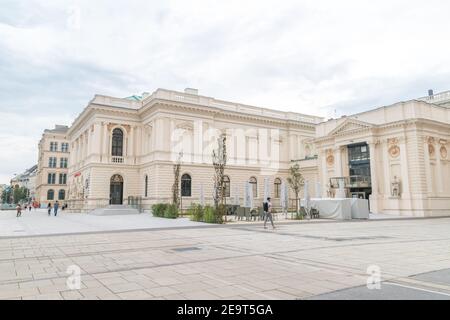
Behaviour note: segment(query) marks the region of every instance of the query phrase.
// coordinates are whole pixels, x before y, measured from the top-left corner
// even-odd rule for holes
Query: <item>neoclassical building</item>
[[[170,202],[173,179],[173,164],[180,159],[181,165],[180,185],[183,208],[187,208],[191,202],[199,202],[201,192],[206,202],[212,202],[214,169],[211,164],[211,155],[220,135],[226,135],[228,162],[226,169],[227,201],[232,201],[237,194],[242,204],[245,183],[251,182],[255,203],[262,202],[264,194],[264,180],[269,181],[269,193],[279,206],[281,184],[286,181],[288,169],[294,161],[298,163],[309,186],[309,194],[313,197],[332,197],[340,179],[349,197],[353,196],[369,198],[371,211],[416,216],[450,215],[450,168],[448,150],[450,146],[450,94],[434,95],[328,121],[319,117],[290,112],[285,112],[224,101],[199,95],[196,89],[187,89],[183,92],[158,89],[154,93],[122,98],[97,95],[92,99],[66,132],[70,147],[68,175],[68,199],[70,209],[86,211],[114,204],[126,204],[131,199],[138,199],[146,210],[155,202]]]

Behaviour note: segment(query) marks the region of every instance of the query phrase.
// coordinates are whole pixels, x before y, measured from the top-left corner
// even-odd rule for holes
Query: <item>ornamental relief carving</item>
[[[108,123],[107,126],[107,130],[110,131],[111,131],[113,127],[117,126],[120,124],[112,123]],[[124,129],[125,127],[126,132],[129,133],[131,128],[131,126],[129,125],[119,125],[122,126]]]
[[[434,157],[435,155],[435,149],[433,145],[432,144],[428,144],[428,150],[430,157]]]
[[[326,152],[326,161],[327,165],[331,167],[332,166],[334,165],[334,157],[332,149],[328,149]]]
[[[448,153],[448,152],[445,146],[441,146],[440,150],[440,154],[442,159],[447,159]]]
[[[393,158],[397,158],[400,154],[400,149],[398,145],[398,138],[392,138],[387,140],[389,146],[388,151],[389,155]]]

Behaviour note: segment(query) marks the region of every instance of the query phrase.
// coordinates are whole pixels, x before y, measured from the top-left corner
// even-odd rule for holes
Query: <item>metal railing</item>
[[[339,187],[339,181],[342,180],[344,181],[344,188],[370,188],[371,186],[371,177],[369,176],[357,175],[351,175],[353,176],[340,177],[336,177],[330,178],[330,184],[331,188],[338,189]]]

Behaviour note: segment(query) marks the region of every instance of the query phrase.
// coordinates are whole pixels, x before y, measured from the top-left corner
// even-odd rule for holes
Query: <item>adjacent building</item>
[[[52,203],[56,201],[63,202],[67,199],[68,166],[69,156],[69,151],[68,126],[56,125],[54,129],[47,129],[45,130],[39,143],[38,160],[36,179],[36,199],[42,206],[46,206],[50,202]]]

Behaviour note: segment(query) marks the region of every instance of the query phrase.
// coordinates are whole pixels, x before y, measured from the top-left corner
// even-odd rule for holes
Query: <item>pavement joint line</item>
[[[450,293],[446,293],[438,291],[426,289],[410,285],[406,285],[397,283],[395,282],[390,281],[388,282],[382,282],[389,285],[392,285],[406,288],[420,291],[437,294],[440,295],[449,296],[450,298]]]
[[[439,284],[437,283],[418,280],[411,278],[413,276],[410,276],[406,278],[399,278],[394,280],[390,280],[392,281],[399,284],[403,284],[404,283],[417,286],[420,287],[430,288],[443,290],[448,293],[450,294],[450,286]]]
[[[150,231],[172,230],[185,229],[219,228],[238,228],[246,225],[244,223],[236,225],[228,224],[208,224],[197,226],[162,227],[154,228],[125,229],[111,230],[102,230],[81,232],[67,233],[41,234],[18,236],[0,236],[0,240],[5,239],[30,238],[45,237],[54,237],[72,235],[80,235],[99,234],[116,233]],[[411,217],[391,218],[369,219],[362,219],[344,220],[340,221],[336,220],[322,220],[318,221],[310,220],[305,220],[279,221],[277,225],[306,224],[304,225],[327,223],[371,223],[402,220],[400,221],[417,220],[448,219],[450,219],[448,216],[440,216],[436,217]],[[249,226],[262,226],[265,222],[254,222]]]

